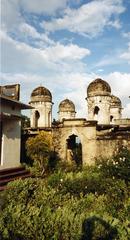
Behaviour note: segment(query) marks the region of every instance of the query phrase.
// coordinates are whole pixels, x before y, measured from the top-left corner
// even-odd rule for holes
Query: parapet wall
[[[125,119],[121,118],[123,119],[116,119],[114,120],[114,124],[118,125],[122,126],[120,125],[127,126],[125,125],[130,126],[130,119],[128,118],[123,118]]]

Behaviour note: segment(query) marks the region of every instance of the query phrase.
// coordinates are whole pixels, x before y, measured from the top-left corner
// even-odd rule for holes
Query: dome
[[[96,79],[90,83],[87,89],[87,95],[88,97],[93,96],[95,96],[104,95],[102,96],[106,95],[110,95],[111,91],[111,88],[107,82],[99,78]]]
[[[70,100],[68,99],[66,99],[62,101],[59,105],[59,112],[75,112],[75,107],[74,103]]]
[[[121,105],[121,101],[117,96],[111,95],[111,107],[121,107],[122,103]]]
[[[36,102],[40,101],[47,102],[52,102],[52,96],[51,92],[46,88],[41,86],[36,88],[32,91],[31,96],[31,102]]]

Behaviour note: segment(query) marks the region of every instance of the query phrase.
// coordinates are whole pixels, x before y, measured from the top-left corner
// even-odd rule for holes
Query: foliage
[[[40,131],[39,134],[34,137],[29,137],[27,141],[26,142],[26,148],[28,157],[30,157],[33,161],[34,164],[33,164],[35,171],[39,172],[42,176],[44,174],[47,169],[50,162],[50,160],[52,149],[52,142],[51,135],[48,133],[44,131]]]
[[[22,115],[21,122],[21,127],[23,131],[25,127],[26,128],[30,127],[30,118],[26,117],[28,116]]]
[[[108,159],[108,162],[100,161],[100,168],[98,162],[95,166],[87,167],[83,169],[67,172],[61,168],[43,179],[41,178],[33,178],[15,181],[9,184],[7,190],[1,194],[0,207],[0,237],[4,240],[56,240],[108,240],[128,240],[130,235],[130,196],[129,198],[130,187],[128,178],[126,182],[126,175],[118,175],[113,167],[117,166]],[[110,177],[108,174],[110,168],[114,170],[110,172]]]
[[[126,147],[122,147],[119,152],[116,156],[112,158],[107,160],[105,159],[99,161],[98,159],[97,164],[97,165],[100,170],[104,176],[105,177],[120,179],[125,180],[126,183],[130,182],[130,153]]]

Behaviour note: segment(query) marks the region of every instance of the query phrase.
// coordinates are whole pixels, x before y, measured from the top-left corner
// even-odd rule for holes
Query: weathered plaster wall
[[[35,108],[31,110],[31,127],[46,127],[51,127],[52,117],[52,103],[50,102],[33,102],[35,103],[31,103],[31,106]],[[36,117],[35,112],[38,111],[39,115],[38,121],[37,122],[37,126],[36,125]]]
[[[9,119],[11,120],[4,120],[2,124],[2,145],[1,160],[0,169],[14,167],[16,167],[20,165],[20,145],[21,137],[20,139],[21,131],[21,121],[12,119],[14,120]]]
[[[89,165],[94,163],[97,158],[107,158],[111,157],[117,153],[119,149],[123,146],[127,146],[130,151],[130,131],[124,132],[120,131],[110,132],[110,130],[105,130],[97,131],[96,128],[96,123],[93,121],[78,120],[74,119],[76,120],[65,120],[62,125],[61,123],[58,127],[53,128],[53,141],[55,150],[63,161],[67,161],[67,145],[66,145],[68,137],[74,134],[80,138],[82,146],[82,159],[83,165],[89,164]]]
[[[3,113],[10,114],[14,115],[21,116],[21,111],[19,107],[17,105],[16,107],[14,103],[14,106],[12,106],[2,103],[0,107],[1,107],[1,112]]]
[[[104,139],[98,139],[96,142],[97,149],[96,153],[96,157],[97,159],[100,158],[110,158],[118,153],[118,152],[120,148],[121,150],[122,146],[126,146],[130,151],[130,136],[128,139],[124,137],[121,137],[121,135],[119,139],[119,137],[115,139],[106,139],[104,136]]]
[[[87,98],[88,106],[88,119],[91,120],[97,120],[98,122],[98,124],[109,124],[110,122],[110,103],[111,97],[109,96],[92,96]],[[99,111],[97,115],[93,113],[95,112],[94,111],[95,107],[98,107],[99,109]]]
[[[66,120],[58,127],[53,129],[53,141],[55,150],[59,155],[61,159],[61,160],[66,161],[67,157],[67,148],[66,143],[67,145],[67,140],[70,136],[74,134],[74,135],[78,136],[81,142],[82,146],[82,159],[83,165],[92,163],[96,154],[96,125],[95,121],[93,126],[93,124],[90,124],[90,122],[86,123],[86,121],[81,120],[81,124],[79,124],[80,120],[76,120],[74,121],[70,120]]]
[[[110,116],[113,116],[112,122],[110,123],[114,124],[115,123],[115,119],[121,119],[122,115],[121,114],[121,109],[118,107],[111,107],[110,110]]]
[[[58,118],[60,122],[64,119],[71,119],[75,118],[75,112],[65,111],[67,112],[63,111],[65,112],[60,111],[58,114]]]

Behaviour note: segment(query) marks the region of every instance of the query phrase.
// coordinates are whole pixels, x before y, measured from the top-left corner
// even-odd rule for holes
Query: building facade
[[[86,97],[88,108],[88,119],[82,118],[78,119],[76,116],[75,105],[71,100],[67,99],[63,100],[59,105],[58,114],[58,121],[51,125],[48,114],[52,115],[52,96],[49,90],[41,92],[36,92],[35,99],[33,94],[35,90],[31,94],[31,104],[34,108],[31,115],[31,125],[33,128],[33,115],[35,119],[36,119],[35,114],[37,110],[40,116],[38,116],[43,118],[36,127],[42,127],[45,131],[48,126],[51,126],[50,130],[53,138],[53,144],[54,150],[59,156],[61,160],[70,163],[74,162],[78,163],[78,158],[80,154],[80,163],[84,164],[82,165],[93,164],[97,158],[107,158],[111,157],[116,154],[123,145],[129,149],[130,149],[130,119],[122,119],[122,104],[120,99],[112,94],[110,85],[105,81],[99,78],[90,83],[87,89],[87,99]],[[45,110],[45,104],[49,104],[49,110]],[[47,124],[45,124],[45,119],[47,119]],[[36,124],[36,120],[34,121]]]
[[[51,127],[52,121],[52,105],[53,105],[52,101],[52,97],[51,93],[47,88],[40,86],[33,90],[32,94],[31,95],[31,99],[30,104],[33,108],[31,112],[31,128],[47,127]]]
[[[28,109],[32,108],[28,105],[24,104],[19,101],[20,86],[18,85],[8,85],[6,86],[2,86],[0,89],[0,103],[1,107],[0,116],[0,169],[11,168],[19,167],[20,166],[20,162],[21,142],[21,110],[24,109]]]

